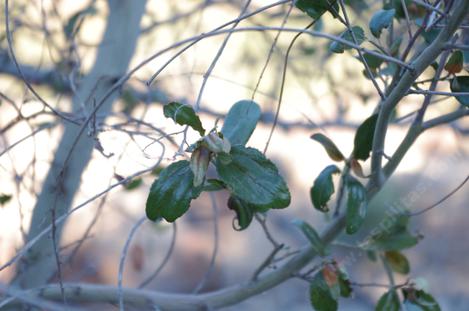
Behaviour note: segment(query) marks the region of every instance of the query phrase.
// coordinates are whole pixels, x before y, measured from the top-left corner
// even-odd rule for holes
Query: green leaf
[[[312,305],[316,311],[334,311],[338,310],[338,304],[337,299],[335,299],[327,282],[325,281],[323,273],[319,272],[314,277],[310,284],[310,297]]]
[[[207,179],[205,182],[202,190],[207,192],[216,191],[222,190],[226,188],[226,186],[221,180],[215,179]]]
[[[380,66],[383,62],[383,59],[379,57],[369,53],[365,52],[364,54],[363,52],[363,57],[367,63],[370,68],[374,70],[380,67]]]
[[[165,105],[163,109],[165,117],[173,119],[177,124],[183,125],[187,125],[199,132],[202,137],[205,133],[205,129],[202,126],[201,122],[199,118],[196,114],[192,107],[175,102],[170,103]]]
[[[280,208],[287,207],[290,203],[290,192],[284,180],[280,175],[276,166],[259,151],[253,148],[247,148],[239,145],[232,147],[230,153],[231,161],[227,163],[217,156],[215,164],[219,177],[226,185],[229,190],[235,195],[247,202],[256,205],[259,209]]]
[[[469,92],[469,76],[459,76],[452,79],[450,86],[452,92]],[[469,98],[468,94],[463,96],[455,96],[458,101],[463,105],[467,107],[469,107]]]
[[[231,195],[228,200],[227,204],[229,209],[236,211],[236,217],[238,225],[236,229],[240,231],[246,229],[252,221],[254,216],[254,212],[250,204],[235,196]]]
[[[158,179],[152,184],[146,204],[146,214],[149,219],[154,221],[161,217],[170,222],[174,221],[181,216],[188,210],[191,200],[197,197],[201,191],[201,187],[193,187],[193,180],[194,176],[191,170],[189,161],[181,160],[170,165],[161,171]]]
[[[225,119],[221,132],[224,136],[230,142],[232,146],[237,145],[245,145],[253,132],[261,115],[260,106],[253,101],[247,100],[242,100],[234,104],[229,111]]]
[[[313,134],[310,138],[320,143],[324,148],[331,159],[335,161],[343,161],[345,158],[333,141],[331,140],[326,136],[320,133],[315,133],[317,134]]]
[[[211,132],[203,138],[203,140],[202,144],[206,146],[211,152],[218,153],[229,153],[231,149],[231,145],[230,143],[226,138],[222,137],[224,135],[214,132],[215,131]]]
[[[346,180],[347,198],[346,225],[346,234],[352,234],[356,233],[361,226],[367,214],[367,207],[368,205],[365,187],[357,180],[351,176],[347,176]]]
[[[4,194],[0,194],[0,205],[4,205],[9,202],[12,198],[12,195]]]
[[[441,311],[440,307],[436,300],[429,294],[422,290],[418,290],[414,288],[403,288],[404,300],[404,304],[407,310],[418,311]]]
[[[400,309],[400,303],[399,298],[395,290],[391,289],[382,296],[381,297],[378,302],[376,306],[375,311],[399,311]]]
[[[143,181],[141,178],[137,178],[132,180],[126,184],[124,184],[125,189],[129,191],[137,189],[138,187],[142,185]]]
[[[464,60],[463,53],[461,50],[456,50],[455,53],[454,51],[445,65],[444,69],[450,74],[454,74],[458,73],[462,71],[463,67]]]
[[[395,13],[395,9],[391,9],[389,10],[378,10],[372,17],[370,21],[369,26],[371,33],[377,38],[379,38],[383,29],[389,27],[392,23]]]
[[[385,258],[392,270],[398,273],[404,274],[408,274],[410,271],[410,266],[408,261],[406,257],[401,253],[397,251],[388,251],[386,252],[385,253]]]
[[[400,250],[413,247],[418,243],[419,237],[411,234],[407,231],[402,232],[389,235],[387,234],[383,236],[375,238],[371,241],[370,245],[365,248],[372,250],[380,250],[384,251],[389,250]]]
[[[300,229],[311,244],[311,245],[314,250],[318,254],[322,257],[327,256],[326,247],[321,238],[314,228],[306,222],[302,221],[295,221],[295,225]]]
[[[337,1],[331,0],[333,1],[323,0],[297,0],[295,6],[299,9],[307,14],[315,20],[321,17],[326,11],[330,11],[334,17],[339,11],[339,6]],[[329,3],[333,3],[332,5]]]
[[[386,251],[399,250],[412,247],[417,244],[421,237],[412,235],[408,230],[409,216],[404,214],[402,215],[397,215],[393,214],[384,218],[380,223],[380,231],[373,233],[369,240],[365,242],[364,248],[368,250],[379,251]]]
[[[372,151],[372,146],[374,134],[375,129],[378,115],[374,114],[365,120],[359,127],[355,135],[354,142],[354,148],[352,154],[354,159],[359,159],[364,161],[368,159],[371,149]]]
[[[335,41],[330,44],[329,50],[334,53],[342,53],[346,50],[351,49],[351,47],[342,43]],[[356,44],[359,45],[364,42],[365,36],[364,32],[362,28],[358,26],[353,26],[351,29],[354,35],[356,40]],[[344,40],[348,41],[352,44],[355,44],[351,33],[348,29],[344,31],[344,32],[340,34],[340,38]]]
[[[334,185],[332,179],[332,175],[335,174],[340,173],[340,169],[334,165],[329,165],[323,170],[315,180],[313,186],[310,190],[310,196],[314,207],[318,210],[324,212],[328,212],[329,210],[327,204],[335,190]]]
[[[352,288],[350,280],[346,272],[343,271],[339,269],[338,272],[338,280],[340,288],[340,296],[347,298],[351,296],[353,292],[353,288]]]

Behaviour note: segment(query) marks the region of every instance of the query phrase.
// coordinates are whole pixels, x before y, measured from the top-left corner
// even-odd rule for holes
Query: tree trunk
[[[73,100],[73,109],[75,113],[80,113],[82,105],[81,100],[85,101],[86,110],[91,112],[93,99],[99,100],[112,83],[126,73],[130,61],[133,55],[140,30],[140,24],[145,8],[146,0],[109,0],[109,14],[105,32],[97,52],[96,60],[92,69],[79,86],[77,93]],[[66,123],[63,135],[56,151],[50,168],[35,206],[27,238],[29,241],[45,228],[51,224],[53,207],[55,210],[55,216],[58,217],[69,211],[75,194],[80,187],[82,174],[91,158],[94,144],[94,139],[83,133],[65,167],[64,162],[79,131],[79,127],[73,124]],[[30,288],[40,286],[46,283],[56,270],[56,264],[51,236],[47,236],[38,241],[30,250],[19,265],[14,283],[24,288]],[[116,92],[107,100],[99,111],[99,115],[107,115],[111,112],[113,102],[117,96]],[[63,226],[58,224],[55,235],[57,244],[59,244]],[[64,169],[62,183],[58,184],[59,172]]]

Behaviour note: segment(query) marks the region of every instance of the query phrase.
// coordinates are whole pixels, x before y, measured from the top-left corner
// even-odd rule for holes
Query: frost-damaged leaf
[[[170,103],[165,105],[163,109],[165,117],[173,119],[177,124],[183,125],[187,125],[191,127],[195,130],[199,132],[202,137],[205,133],[205,129],[202,126],[201,122],[199,118],[196,114],[192,107],[175,102]]]
[[[312,305],[316,311],[334,311],[338,310],[338,302],[332,293],[331,289],[326,281],[322,272],[318,272],[310,283],[310,297]]]
[[[368,177],[364,175],[362,167],[358,160],[354,159],[351,159],[350,163],[351,169],[355,175],[361,178],[366,178]]]
[[[0,205],[3,205],[9,202],[12,198],[12,196],[7,194],[0,194]]]
[[[331,12],[331,14],[335,17],[339,11],[339,6],[336,0],[330,0],[332,1],[324,0],[297,0],[295,5],[299,9],[307,14],[315,20],[319,18],[327,11]]]
[[[174,221],[181,216],[188,210],[191,200],[197,197],[201,191],[201,187],[193,187],[193,180],[194,176],[191,170],[189,161],[181,160],[170,165],[161,171],[157,180],[152,184],[146,204],[146,214],[149,219],[154,221],[161,217],[170,222]]]
[[[367,214],[367,206],[368,206],[365,187],[357,180],[351,176],[347,176],[346,180],[347,198],[346,225],[346,234],[352,234],[356,233],[362,224]]]
[[[211,132],[203,138],[203,144],[211,151],[215,153],[219,153],[223,152],[225,153],[229,153],[231,149],[231,145],[227,138],[221,137],[222,135],[215,132]]]
[[[400,303],[399,298],[395,290],[393,289],[384,294],[379,300],[376,306],[375,311],[399,311],[400,309]]]
[[[352,154],[354,159],[364,160],[363,161],[367,160],[372,149],[373,138],[377,120],[378,115],[374,114],[368,118],[361,124],[357,130],[354,140],[354,148]]]
[[[216,167],[219,177],[227,186],[230,191],[241,199],[247,202],[256,205],[258,209],[281,208],[287,207],[290,203],[290,192],[284,180],[280,175],[276,166],[259,151],[253,148],[247,148],[239,145],[232,147],[230,152],[231,162],[225,162],[217,156],[216,163]]]
[[[397,251],[389,251],[385,252],[385,258],[392,269],[394,271],[398,273],[404,274],[408,274],[410,271],[410,266],[408,261],[406,257],[401,253]]]
[[[342,53],[346,50],[351,49],[351,47],[342,43],[335,41],[330,44],[329,50],[334,53]],[[364,32],[362,28],[358,26],[353,26],[351,29],[356,39],[356,44],[359,45],[364,42],[365,36]],[[340,38],[344,40],[348,41],[352,44],[355,44],[352,35],[348,29],[341,33]]]
[[[312,248],[322,257],[326,256],[327,255],[326,246],[323,242],[321,238],[314,228],[306,222],[298,220],[294,222],[296,226],[300,229],[311,244]]]
[[[323,170],[315,180],[313,186],[310,190],[310,196],[314,207],[318,210],[324,212],[328,212],[329,210],[327,204],[335,190],[334,189],[334,185],[332,179],[332,175],[335,174],[340,173],[340,169],[334,165],[329,165]]]
[[[205,179],[206,174],[210,160],[210,151],[204,147],[200,145],[192,154],[190,160],[190,167],[194,175],[193,182],[194,187],[197,187],[203,184]]]
[[[254,216],[254,212],[252,206],[248,203],[237,197],[233,195],[231,195],[228,200],[227,204],[229,209],[234,210],[236,214],[236,218],[238,225],[236,229],[240,231],[246,229],[252,221]]]
[[[221,132],[226,139],[230,142],[232,146],[237,145],[245,145],[249,139],[256,126],[261,115],[261,111],[259,105],[252,101],[248,100],[242,100],[234,104],[229,111],[225,119]]]
[[[450,87],[452,92],[469,92],[469,76],[460,76],[453,78]],[[468,94],[463,96],[455,96],[458,101],[463,105],[467,107],[469,107],[469,98]]]
[[[411,288],[405,288],[402,290],[404,295],[404,305],[407,310],[416,311],[441,311],[440,307],[436,300],[429,294],[422,290],[418,290],[414,288],[410,287]]]
[[[393,20],[395,13],[395,9],[392,9],[388,10],[378,10],[372,17],[370,21],[369,26],[371,33],[377,38],[379,38],[383,29],[388,28],[391,24]]]
[[[335,161],[343,161],[345,158],[333,141],[326,136],[320,133],[316,133],[311,136],[311,140],[312,139],[320,143],[324,148],[331,159]]]
[[[463,53],[461,50],[456,50],[455,53],[454,51],[445,65],[444,69],[449,73],[452,74],[458,73],[462,71],[463,67],[464,60]]]

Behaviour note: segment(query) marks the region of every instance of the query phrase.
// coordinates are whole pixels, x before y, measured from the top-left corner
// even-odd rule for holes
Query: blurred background
[[[352,152],[355,129],[376,107],[379,97],[353,51],[331,55],[328,50],[329,41],[304,35],[295,44],[290,55],[279,121],[266,155],[277,164],[292,193],[292,203],[288,209],[269,211],[266,224],[273,237],[293,251],[308,243],[292,222],[296,219],[306,220],[320,232],[330,219],[312,208],[308,192],[315,178],[331,161],[321,146],[308,138],[315,132],[325,133],[346,154]],[[197,101],[204,76],[224,40],[224,35],[203,39],[176,58],[159,74],[149,87],[145,82],[182,47],[173,48],[139,69],[119,91],[110,113],[99,118],[96,143],[73,200],[73,208],[104,190],[120,179],[152,166],[163,156],[159,169],[174,161],[183,138],[182,127],[163,117],[162,105],[174,100],[192,105]],[[169,260],[154,279],[145,286],[150,289],[190,294],[204,277],[212,259],[215,241],[217,245],[216,261],[201,292],[212,291],[249,279],[273,248],[259,222],[255,222],[246,230],[240,232],[232,229],[234,214],[226,206],[228,192],[215,192],[213,201],[206,192],[192,204],[188,213],[174,224],[145,222],[133,236],[124,272],[124,286],[137,287],[156,271],[169,253]],[[23,245],[27,235],[32,212],[64,130],[61,120],[43,109],[43,104],[27,90],[9,54],[5,26],[3,22],[0,28],[0,193],[0,265],[7,263]],[[27,79],[47,102],[60,111],[71,112],[75,89],[92,69],[100,46],[109,13],[108,1],[44,1],[11,1],[9,11],[14,51]],[[247,145],[263,150],[269,135],[278,101],[286,49],[295,33],[282,33],[276,40],[276,30],[233,33],[210,76],[201,95],[199,114],[206,129],[212,128],[236,101],[253,98],[262,108],[262,119]],[[133,225],[142,217],[150,185],[159,173],[156,169],[91,201],[68,218],[60,243],[63,280],[69,282],[86,282],[116,285],[121,253]],[[432,129],[420,137],[401,163],[397,171],[371,205],[365,231],[371,229],[390,205],[400,205],[416,211],[435,203],[463,181],[469,172],[467,118],[453,124]],[[467,221],[469,192],[467,186],[436,208],[411,220],[412,229],[425,237],[416,247],[404,252],[411,262],[410,276],[398,276],[397,283],[410,277],[426,284],[444,310],[464,310],[469,303]],[[238,17],[247,1],[201,0],[164,1],[148,0],[135,49],[128,68],[133,68],[151,55],[189,37],[204,33]],[[310,310],[307,281],[292,279],[278,287],[225,310]],[[311,19],[288,2],[276,5],[241,22],[237,27],[266,26],[304,28]],[[386,152],[392,154],[404,136],[411,120],[407,115],[418,109],[424,98],[420,95],[408,95],[398,107],[386,141]],[[352,280],[361,283],[387,283],[387,277],[381,266],[359,253],[357,259],[345,265]],[[352,299],[341,302],[340,310],[371,310],[384,290],[378,287],[357,287]],[[354,1],[348,12],[352,21],[368,31],[367,22],[382,1]],[[454,98],[438,96],[429,109],[428,118],[452,111],[458,104]],[[314,29],[337,35],[344,29],[328,14]],[[354,242],[342,236],[332,250],[339,261],[354,252],[339,242]],[[0,270],[0,282],[9,283],[14,276],[16,264]],[[251,13],[275,1],[250,1],[246,10]],[[198,133],[189,131],[186,139],[190,144],[198,139]],[[167,132],[174,141],[162,140],[163,146],[154,142]],[[405,33],[404,25],[396,24],[395,33]],[[87,305],[91,309],[102,310],[103,306]],[[364,166],[365,173],[370,171],[368,161]],[[260,76],[268,59],[268,64],[260,81]],[[214,236],[214,218],[218,232]]]

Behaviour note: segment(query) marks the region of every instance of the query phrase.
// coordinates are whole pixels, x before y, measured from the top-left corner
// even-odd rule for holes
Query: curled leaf
[[[196,149],[195,149],[191,156],[190,163],[190,167],[194,175],[193,184],[195,188],[203,184],[206,174],[210,160],[210,151],[202,146]]]
[[[220,136],[217,132],[211,132],[203,138],[203,142],[207,147],[209,150],[215,153],[221,153],[219,152],[229,153],[231,149],[231,145],[229,141],[225,138]]]
[[[311,140],[312,139],[320,143],[324,148],[331,159],[335,161],[343,161],[345,158],[333,141],[326,136],[320,133],[316,133],[311,136]]]
[[[313,186],[310,190],[310,194],[313,205],[317,210],[324,212],[328,212],[329,210],[327,204],[335,190],[334,185],[332,179],[332,175],[335,174],[340,173],[340,169],[334,165],[329,165],[323,170],[315,180]]]
[[[252,221],[254,216],[254,212],[250,205],[250,204],[235,196],[231,195],[228,200],[228,208],[235,211],[238,228],[234,228],[240,231],[246,229]]]

